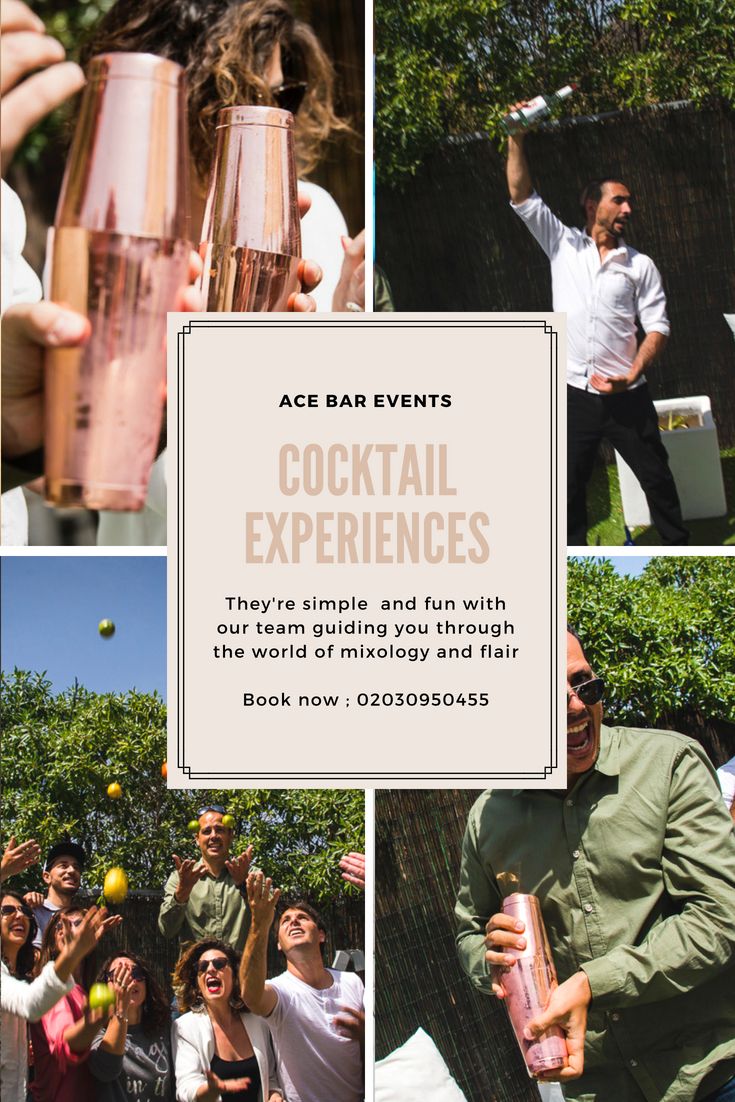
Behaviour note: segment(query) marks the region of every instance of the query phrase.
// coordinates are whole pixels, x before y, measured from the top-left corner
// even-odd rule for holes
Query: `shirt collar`
[[[591,769],[583,776],[588,777],[595,772],[601,773],[607,776],[618,776],[620,772],[620,760],[618,739],[614,738],[612,730],[604,725],[600,727],[600,747],[597,758]],[[531,791],[546,791],[544,790],[512,789],[510,795],[515,796],[527,794]]]
[[[629,248],[623,238],[620,238],[617,246],[607,256],[612,257],[619,256],[629,258]],[[585,226],[581,232],[583,240],[587,246],[591,245],[597,247],[594,241],[589,234]]]

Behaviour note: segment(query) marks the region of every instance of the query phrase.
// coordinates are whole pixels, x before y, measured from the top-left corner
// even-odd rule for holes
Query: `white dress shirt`
[[[598,247],[586,231],[564,225],[535,192],[526,201],[511,207],[522,219],[550,260],[554,310],[567,314],[567,380],[570,385],[595,392],[588,379],[594,372],[609,378],[620,378],[629,372],[637,352],[636,317],[647,334],[653,332],[669,335],[670,328],[666,312],[666,301],[659,272],[651,259],[622,242],[601,259]],[[646,379],[642,374],[630,389],[642,385]]]

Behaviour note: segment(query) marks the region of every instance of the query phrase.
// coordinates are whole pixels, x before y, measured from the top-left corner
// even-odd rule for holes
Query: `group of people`
[[[0,919],[2,950],[0,1091],[7,1102],[152,1102],[215,1102],[222,1097],[241,1102],[355,1102],[364,1098],[364,1031],[363,984],[358,974],[326,968],[323,956],[327,930],[318,912],[305,899],[280,904],[280,892],[262,872],[251,868],[252,846],[239,856],[231,855],[233,832],[220,805],[199,808],[198,859],[175,856],[157,922],[163,938],[179,938],[180,954],[172,976],[174,1003],[169,1001],[148,962],[128,948],[111,954],[97,969],[92,954],[105,934],[123,919],[77,901],[85,860],[84,850],[74,842],[61,842],[49,849],[42,875],[47,893],[18,893],[3,886]],[[2,859],[1,880],[21,872],[40,858],[39,846],[32,840],[17,845],[12,837]],[[364,889],[365,857],[353,852],[340,861],[343,879]],[[283,974],[267,980],[267,948],[274,925],[278,947],[287,962]]]
[[[190,225],[198,244],[214,145],[217,112],[224,107],[245,104],[283,105],[296,115],[295,139],[298,170],[305,177],[316,167],[331,137],[350,133],[350,126],[335,110],[334,69],[312,28],[295,16],[286,0],[248,0],[202,3],[186,0],[117,0],[91,35],[82,52],[82,61],[102,52],[124,51],[152,53],[177,62],[186,71],[190,128]],[[43,465],[43,350],[48,347],[79,347],[90,337],[88,320],[63,305],[42,300],[41,283],[22,256],[26,230],[25,215],[17,196],[3,181],[2,286],[3,344],[3,543],[27,543],[27,515],[20,487],[40,476]],[[85,79],[79,65],[66,61],[63,47],[46,33],[43,23],[22,0],[2,0],[2,153],[4,169],[26,132],[50,110],[81,89]],[[303,254],[300,276],[303,293],[295,295],[289,307],[297,312],[365,310],[365,231],[350,238],[343,214],[328,191],[303,178],[299,183]],[[99,544],[165,544],[165,457],[155,467],[146,507],[141,514],[102,514],[98,530]],[[201,297],[195,286],[183,288],[176,308],[189,311],[201,310]],[[191,276],[194,280],[201,270],[201,261],[193,254]]]

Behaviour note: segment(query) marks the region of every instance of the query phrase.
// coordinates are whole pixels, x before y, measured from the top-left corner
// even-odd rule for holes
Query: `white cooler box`
[[[710,400],[706,395],[677,399],[660,400],[654,403],[661,424],[676,423],[676,418],[684,418],[689,426],[661,432],[681,502],[684,521],[724,516],[727,509],[716,427],[712,417]],[[645,496],[633,472],[616,451],[616,461],[620,484],[625,523],[629,527],[650,526],[651,518]]]

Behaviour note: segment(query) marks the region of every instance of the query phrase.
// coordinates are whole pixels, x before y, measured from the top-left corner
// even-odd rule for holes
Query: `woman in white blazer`
[[[282,1102],[283,1094],[276,1075],[276,1061],[270,1034],[262,1020],[247,1011],[240,994],[239,979],[239,954],[228,944],[218,939],[208,938],[196,942],[184,951],[175,968],[173,982],[182,1016],[173,1022],[172,1040],[177,1102],[217,1102],[222,1096],[229,1102]]]

